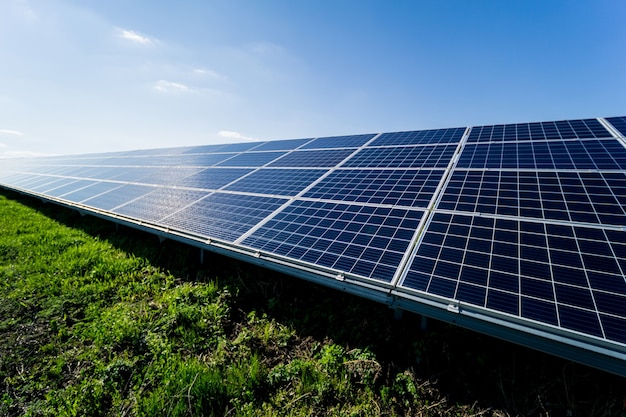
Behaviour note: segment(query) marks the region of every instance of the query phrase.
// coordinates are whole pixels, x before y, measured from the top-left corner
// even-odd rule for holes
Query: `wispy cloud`
[[[120,28],[115,28],[118,37],[133,43],[141,45],[150,46],[155,44],[156,40],[152,38],[142,35],[134,31]]]
[[[0,142],[0,148],[5,147],[7,147],[7,145],[3,143]]]
[[[19,136],[23,136],[23,133],[19,131],[13,130],[0,129],[0,135],[8,135]]]
[[[217,79],[222,78],[220,74],[215,71],[207,69],[198,68],[193,70],[192,69],[192,74],[198,76]]]
[[[160,92],[165,93],[186,93],[193,91],[189,87],[185,85],[180,83],[163,80],[158,80],[154,85],[154,89]]]
[[[245,136],[238,132],[232,131],[219,131],[217,136],[224,137],[230,139],[234,139],[242,141],[256,141],[257,139],[250,137]]]

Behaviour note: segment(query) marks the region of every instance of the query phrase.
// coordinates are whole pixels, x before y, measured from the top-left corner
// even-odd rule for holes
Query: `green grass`
[[[427,333],[419,333],[419,319],[410,315],[397,323],[386,307],[215,255],[199,266],[199,250],[124,228],[116,229],[113,224],[4,191],[0,200],[0,415],[53,416],[239,416],[257,416],[494,415],[625,415],[626,384],[623,379],[434,321]]]

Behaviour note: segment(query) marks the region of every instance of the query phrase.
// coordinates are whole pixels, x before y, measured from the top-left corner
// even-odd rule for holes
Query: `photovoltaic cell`
[[[395,205],[425,208],[431,199],[443,175],[444,170],[403,170],[341,169],[333,172],[305,194],[304,197],[310,198],[390,205]]]
[[[280,255],[386,282],[390,282],[397,268],[423,214],[423,211],[305,201],[295,201],[243,241],[243,245]]]

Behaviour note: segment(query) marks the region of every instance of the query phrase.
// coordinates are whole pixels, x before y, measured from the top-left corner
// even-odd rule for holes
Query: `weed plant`
[[[115,225],[9,192],[0,193],[0,401],[0,415],[9,416],[398,416],[542,415],[549,416],[624,416],[626,384],[623,379],[434,321],[427,332],[419,332],[419,318],[407,314],[403,321],[393,321],[393,315],[383,306],[215,255],[200,266],[198,250]]]

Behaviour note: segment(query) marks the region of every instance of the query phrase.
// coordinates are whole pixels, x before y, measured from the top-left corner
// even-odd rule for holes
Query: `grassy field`
[[[409,314],[399,322],[386,307],[212,254],[200,266],[198,250],[125,228],[116,229],[113,224],[8,192],[1,192],[0,203],[0,415],[55,416],[271,416],[349,415],[488,416],[536,415],[555,416],[626,416],[626,381],[621,378],[431,320],[428,332],[419,332],[419,318]]]

